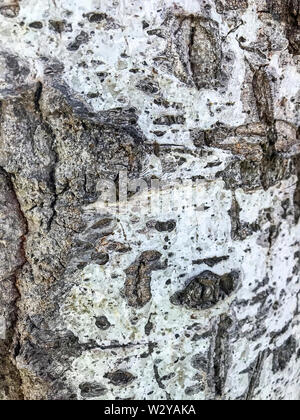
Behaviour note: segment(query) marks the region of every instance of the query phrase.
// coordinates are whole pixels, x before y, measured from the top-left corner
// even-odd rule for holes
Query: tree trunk
[[[69,1],[56,0],[0,0],[0,101],[0,399],[29,400],[85,399],[274,400],[299,399],[299,292],[300,162],[299,158],[300,12],[299,0],[150,0]]]

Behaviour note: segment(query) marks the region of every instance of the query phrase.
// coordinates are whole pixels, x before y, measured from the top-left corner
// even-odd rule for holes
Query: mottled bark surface
[[[299,358],[300,170],[299,115],[300,57],[299,52],[300,12],[299,0],[175,0],[154,0],[143,2],[133,0],[73,1],[0,0],[0,316],[6,332],[0,331],[0,399],[28,400],[87,399],[156,399],[286,400],[299,398],[300,363]],[[111,206],[101,207],[98,199],[105,179],[113,185],[120,212],[116,215]],[[142,185],[151,186],[151,180],[160,181],[162,192],[152,189],[134,194]],[[126,204],[122,187],[124,173],[131,183]],[[148,205],[151,200],[160,211],[151,212]],[[132,181],[142,178],[144,185]]]

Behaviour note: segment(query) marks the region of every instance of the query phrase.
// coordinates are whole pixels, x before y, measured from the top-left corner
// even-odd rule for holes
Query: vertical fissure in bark
[[[262,145],[263,157],[262,163],[261,182],[264,189],[267,190],[270,185],[270,178],[273,171],[276,170],[276,161],[277,157],[276,148],[277,135],[275,126],[274,109],[271,86],[269,78],[264,67],[260,67],[254,71],[252,86],[256,102],[257,110],[260,122],[265,124],[267,128],[267,142]]]
[[[294,206],[295,218],[295,222],[297,225],[300,219],[300,155],[298,155],[294,158],[294,162],[296,170],[297,180],[296,187],[294,195]]]
[[[255,390],[259,383],[264,361],[266,356],[266,350],[265,350],[260,353],[259,354],[254,364],[249,376],[250,376],[249,381],[249,386],[247,391],[246,400],[253,400]]]
[[[215,348],[213,362],[214,380],[215,392],[216,396],[222,398],[224,394],[224,390],[227,377],[227,366],[229,354],[229,330],[232,324],[231,318],[227,315],[223,314],[220,318],[217,330],[215,342]]]
[[[39,113],[41,114],[40,102],[43,90],[43,84],[40,82],[38,82],[37,85],[34,96],[34,100],[35,110]]]
[[[193,51],[195,38],[196,28],[194,24],[193,19],[191,19],[190,28],[189,43],[188,48],[189,60],[189,64],[191,68],[191,72],[192,76],[194,75],[195,71],[195,66],[193,60]]]
[[[12,315],[10,328],[6,332],[6,338],[2,343],[0,340],[0,371],[1,385],[0,390],[4,389],[6,395],[13,400],[24,400],[22,377],[16,363],[16,359],[20,352],[20,335],[18,330],[19,312],[19,303],[22,297],[19,285],[19,279],[23,268],[27,262],[26,251],[26,243],[29,230],[27,219],[23,211],[16,192],[13,181],[13,175],[9,173],[1,166],[0,171],[7,180],[9,189],[13,195],[17,206],[17,210],[23,225],[23,235],[21,236],[20,249],[20,253],[22,257],[22,263],[15,267],[13,275],[9,278],[16,294],[16,299],[11,303],[15,306]]]
[[[53,189],[53,199],[50,205],[51,211],[52,209],[52,214],[50,218],[49,219],[47,226],[47,231],[50,232],[52,227],[52,225],[56,217],[57,213],[56,208],[58,197],[56,186],[56,165],[58,161],[58,159],[56,159],[51,170],[49,177],[51,185]],[[56,153],[55,156],[57,156]]]
[[[41,103],[43,92],[43,88],[44,88],[43,84],[39,81],[37,83],[34,95],[34,103],[35,111],[39,114],[41,123],[52,140],[52,147],[53,161],[51,169],[49,175],[49,179],[51,190],[52,188],[53,199],[50,205],[51,211],[52,209],[52,214],[48,221],[47,227],[47,231],[50,232],[53,222],[57,216],[56,208],[58,197],[57,189],[56,184],[56,168],[59,161],[58,154],[55,147],[55,141],[56,139],[55,134],[51,126],[44,116],[43,111],[41,107]]]
[[[239,236],[240,231],[241,227],[240,216],[241,209],[237,200],[235,192],[233,194],[231,209],[230,208],[229,213],[231,220],[231,235],[232,239],[237,239]]]

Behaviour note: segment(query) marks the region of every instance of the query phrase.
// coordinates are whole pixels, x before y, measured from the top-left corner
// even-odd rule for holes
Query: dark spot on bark
[[[194,369],[202,371],[206,373],[208,372],[209,364],[209,362],[207,356],[202,354],[197,354],[193,356],[191,360],[191,364]]]
[[[273,373],[277,373],[277,372],[285,370],[292,358],[295,353],[296,353],[297,345],[296,339],[292,336],[284,343],[284,344],[275,350],[274,349],[273,358],[273,365],[272,367]]]
[[[219,276],[209,271],[205,271],[199,275],[193,278],[184,289],[174,294],[171,298],[171,304],[184,306],[189,309],[208,309],[216,305],[220,301],[230,296],[235,289],[237,285],[238,274],[235,272]]]
[[[129,305],[135,307],[143,307],[146,303],[150,301],[152,296],[150,282],[151,284],[151,275],[152,271],[162,269],[167,267],[160,262],[161,254],[156,251],[144,251],[141,255],[130,267],[126,269],[125,294]]]
[[[204,263],[210,267],[212,267],[218,264],[223,261],[225,261],[229,259],[229,256],[225,256],[221,257],[218,257],[208,258],[200,260],[195,260],[193,261],[193,265],[200,265]]]
[[[100,95],[99,93],[95,92],[91,92],[87,94],[87,97],[91,99],[94,99],[99,97]]]
[[[43,27],[43,26],[42,22],[35,21],[37,22],[33,22],[29,24],[30,29],[31,28],[38,29],[42,29]]]
[[[164,39],[166,37],[162,29],[156,28],[158,29],[155,29],[147,31],[147,34],[150,36],[157,36]]]
[[[136,87],[140,90],[147,94],[155,94],[159,92],[159,84],[153,80],[149,78],[142,80],[137,83]]]
[[[43,84],[40,82],[38,82],[36,88],[34,95],[34,98],[35,110],[40,113],[41,112],[40,105],[40,101],[42,96],[43,88]]]
[[[76,42],[73,42],[69,44],[67,48],[70,51],[77,51],[79,48],[81,44]]]
[[[6,66],[8,71],[5,77],[5,80],[9,83],[13,85],[16,84],[22,84],[24,83],[27,76],[29,75],[30,71],[28,67],[27,67],[23,64],[22,63],[17,56],[15,56],[5,53],[1,54],[5,57]]]
[[[6,5],[2,6],[0,4],[0,12],[4,17],[11,18],[17,17],[19,14],[20,8],[19,4],[19,0],[12,0],[10,5]]]
[[[50,64],[45,67],[44,72],[45,75],[49,75],[56,74],[63,72],[64,68],[64,66],[63,64],[58,62],[55,62]]]
[[[91,229],[95,229],[93,230],[105,228],[110,226],[113,221],[113,219],[109,218],[105,218],[100,220],[99,221],[92,225]]]
[[[131,247],[122,243],[113,241],[111,241],[105,246],[106,250],[111,252],[114,251],[120,253],[125,253],[131,251]]]
[[[185,394],[188,396],[192,396],[204,391],[205,389],[205,388],[204,384],[199,383],[201,384],[196,384],[192,386],[187,387],[185,390]]]
[[[151,314],[146,325],[145,326],[145,333],[148,337],[149,336],[154,326],[153,322],[151,322],[151,320],[152,314]]]
[[[153,121],[153,124],[156,125],[165,125],[169,126],[177,124],[181,124],[180,125],[185,123],[185,117],[182,115],[163,115]]]
[[[104,377],[105,378],[109,379],[112,384],[116,386],[126,386],[133,382],[136,378],[135,376],[134,376],[129,372],[122,370],[116,370],[118,371],[110,372],[105,374]]]
[[[7,68],[11,71],[13,76],[18,76],[19,72],[20,72],[20,68],[18,60],[15,56],[9,55],[7,55],[6,58],[6,62]]]
[[[281,204],[282,210],[283,208],[282,218],[285,219],[286,219],[288,215],[288,211],[290,207],[290,199],[288,199],[284,200]]]
[[[108,76],[109,74],[105,72],[100,72],[98,73],[97,74],[98,78],[99,77],[100,82],[104,82],[104,81]]]
[[[210,162],[204,167],[207,168],[211,168],[219,166],[223,163],[219,161],[216,162]]]
[[[159,131],[155,131],[152,133],[156,135],[155,136],[159,137],[163,137],[166,133],[167,132]]]
[[[102,265],[106,265],[109,260],[109,255],[105,253],[94,253],[91,255],[92,259],[92,263]]]
[[[158,221],[155,225],[155,229],[160,232],[172,232],[176,227],[176,221],[172,220],[171,220],[164,222],[160,222]]]
[[[54,31],[60,34],[64,32],[72,32],[72,24],[67,23],[65,20],[50,20],[49,23],[49,28]]]
[[[88,16],[88,18],[89,22],[94,23],[99,23],[107,19],[107,14],[103,13],[90,13]]]
[[[95,323],[98,328],[102,330],[106,330],[110,328],[111,326],[111,325],[106,316],[101,316],[96,318],[96,322]]]
[[[96,398],[104,395],[107,393],[107,389],[101,384],[95,382],[91,383],[87,382],[88,383],[83,383],[79,385],[80,390],[81,392],[81,396],[84,398]]]
[[[165,386],[164,381],[169,380],[175,376],[175,373],[172,373],[168,375],[166,375],[162,377],[159,374],[157,363],[154,363],[153,369],[154,371],[154,376],[157,383],[160,389],[165,390],[166,388],[166,384]],[[165,391],[166,396],[166,400],[170,400],[171,398],[169,393]]]
[[[163,107],[167,109],[172,107],[178,109],[171,104],[173,103],[171,103],[165,99],[161,97],[156,97],[153,102],[157,105]]]
[[[292,321],[289,321],[283,328],[278,331],[275,331],[270,333],[271,343],[273,343],[281,336],[287,333],[291,325]],[[279,306],[279,302],[275,302],[275,304],[277,303],[278,308]]]
[[[67,49],[71,51],[75,51],[79,49],[81,45],[88,43],[89,39],[89,35],[86,32],[82,31],[81,32],[75,39],[75,41],[74,41],[67,46]]]

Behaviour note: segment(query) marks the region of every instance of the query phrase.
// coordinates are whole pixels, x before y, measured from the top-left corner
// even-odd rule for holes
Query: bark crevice
[[[0,167],[0,174],[4,175],[7,180],[9,189],[13,195],[17,209],[16,209],[22,222],[24,229],[23,234],[20,239],[20,253],[22,256],[22,262],[14,268],[14,272],[10,278],[11,283],[15,292],[16,297],[12,304],[14,307],[13,312],[11,315],[11,323],[10,327],[6,333],[6,340],[2,343],[0,343],[0,359],[1,371],[4,372],[3,382],[1,384],[0,391],[4,390],[6,396],[14,400],[24,400],[22,375],[17,366],[16,359],[20,352],[21,347],[20,340],[20,335],[18,327],[19,317],[19,304],[22,298],[22,293],[19,283],[23,268],[28,262],[26,255],[26,242],[29,231],[28,222],[21,206],[13,181],[13,175],[9,173],[2,167]]]

